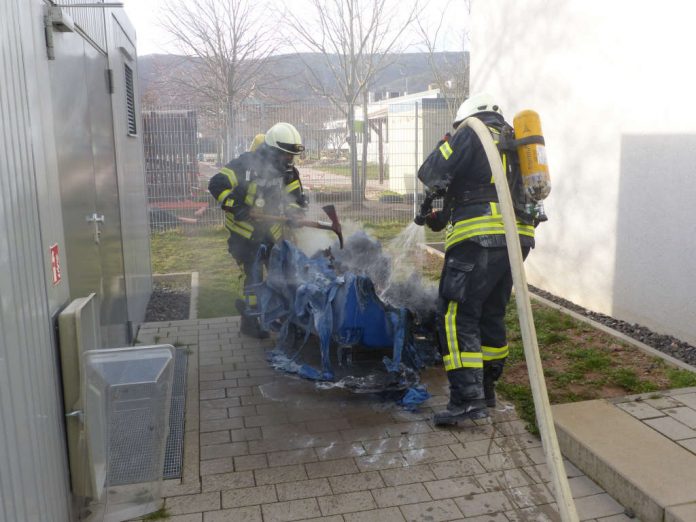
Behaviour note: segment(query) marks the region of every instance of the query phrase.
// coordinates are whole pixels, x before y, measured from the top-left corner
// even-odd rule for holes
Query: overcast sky
[[[158,27],[157,21],[162,5],[166,4],[167,0],[123,0],[126,11],[137,32],[138,46],[138,55],[158,53],[176,52],[167,33]],[[439,44],[439,50],[446,50],[461,51],[464,32],[467,23],[466,0],[428,0],[423,15],[432,23],[437,23],[441,12],[446,9],[447,15],[445,21],[447,30],[441,32],[444,37]],[[302,0],[292,0],[293,7],[300,5]]]

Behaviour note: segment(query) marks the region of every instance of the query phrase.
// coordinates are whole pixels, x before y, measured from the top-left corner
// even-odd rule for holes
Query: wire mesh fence
[[[321,218],[321,205],[332,203],[343,218],[364,222],[396,221],[405,222],[411,220],[424,190],[416,176],[418,168],[440,138],[451,126],[451,117],[445,99],[438,97],[438,90],[368,104],[367,111],[360,107],[356,108],[355,127],[357,164],[351,168],[348,126],[344,111],[325,103],[293,103],[278,105],[248,103],[236,108],[207,105],[180,107],[144,107],[142,113],[146,178],[151,230],[160,231],[179,226],[214,226],[223,224],[223,214],[207,191],[208,180],[227,162],[247,150],[255,136],[280,121],[292,123],[301,134],[305,151],[296,162],[304,188],[310,199],[309,218]]]

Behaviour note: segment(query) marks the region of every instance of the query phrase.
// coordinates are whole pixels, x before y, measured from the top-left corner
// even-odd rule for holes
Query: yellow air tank
[[[256,150],[265,140],[265,134],[261,133],[256,135],[255,136],[250,145],[249,150],[250,151],[252,152]]]
[[[551,185],[544,140],[539,116],[534,110],[523,110],[514,117],[513,125],[520,165],[524,186],[530,198],[537,202],[546,198],[550,192]]]

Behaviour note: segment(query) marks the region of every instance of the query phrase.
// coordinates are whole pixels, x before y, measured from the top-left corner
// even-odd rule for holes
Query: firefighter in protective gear
[[[487,407],[495,406],[495,382],[500,378],[508,351],[504,318],[512,287],[512,276],[506,246],[503,223],[490,166],[480,140],[472,129],[463,126],[452,135],[448,134],[438,144],[419,169],[418,175],[432,195],[443,196],[443,210],[428,213],[423,221],[435,232],[446,228],[445,259],[439,285],[438,324],[439,343],[450,386],[450,400],[445,411],[435,414],[435,425],[452,424],[459,420],[488,417]],[[489,95],[481,94],[471,97],[461,105],[453,123],[455,129],[468,117],[475,116],[488,127],[496,144],[506,124],[501,109]],[[534,223],[518,218],[517,227],[524,257],[534,245]],[[512,154],[500,153],[506,173],[518,168]]]
[[[283,223],[262,221],[254,218],[254,212],[270,215],[288,217],[289,221],[301,218],[308,204],[294,160],[304,149],[300,135],[293,125],[281,121],[270,128],[253,150],[242,154],[228,163],[210,179],[208,189],[225,214],[225,226],[229,232],[228,250],[243,272],[246,300],[237,300],[237,307],[241,315],[241,330],[243,334],[261,338],[269,337],[261,327],[256,311],[256,297],[252,283],[252,272],[260,247],[265,244],[267,253],[274,243],[280,239],[283,233]]]

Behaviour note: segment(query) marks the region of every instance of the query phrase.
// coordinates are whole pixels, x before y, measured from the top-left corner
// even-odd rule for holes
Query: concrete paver
[[[165,507],[170,514],[184,514],[209,511],[220,510],[220,492],[213,492],[211,493],[205,493],[170,497],[165,500]]]
[[[680,396],[689,397],[688,390],[675,390],[617,399],[611,402],[602,400],[553,406],[553,410],[561,449],[601,485],[611,492],[614,497],[645,521],[663,521],[670,508],[696,502],[696,456],[687,445],[680,444],[693,430],[680,420],[687,422],[692,418],[683,402],[675,408]],[[605,512],[594,512],[602,505],[619,515],[623,508],[612,498],[601,500],[603,493],[576,499],[578,509],[582,508],[585,515],[599,518],[613,515]],[[648,402],[650,407],[660,411],[661,417],[644,417],[645,408],[624,405]]]
[[[140,341],[157,336],[159,342],[177,343],[180,335],[186,336],[190,347],[189,395],[195,399],[187,403],[186,450],[190,468],[181,481],[169,481],[165,488],[166,504],[174,522],[262,521],[266,522],[304,520],[335,522],[437,520],[457,520],[497,522],[559,520],[539,439],[528,433],[510,405],[500,404],[490,420],[467,422],[447,430],[433,427],[431,413],[447,403],[447,381],[441,368],[428,369],[422,377],[433,397],[417,412],[408,412],[370,397],[333,390],[318,391],[312,383],[269,369],[263,354],[273,343],[240,337],[238,317],[144,325]],[[624,508],[577,468],[566,461],[571,488],[585,520],[622,521]],[[646,419],[668,419],[675,422],[691,418],[684,410],[696,402],[696,390],[679,400],[645,402],[623,407]],[[664,409],[676,410],[671,417]]]
[[[666,510],[665,518],[665,522],[687,522],[696,520],[696,502],[683,505],[671,507]]]
[[[585,520],[591,518],[598,518],[621,514],[625,511],[625,508],[622,506],[606,493],[602,493],[594,495],[575,499],[577,509],[580,520]]]
[[[681,422],[671,417],[662,417],[655,419],[647,419],[645,423],[664,435],[667,439],[678,440],[687,439],[696,437],[696,431],[695,431]]]

